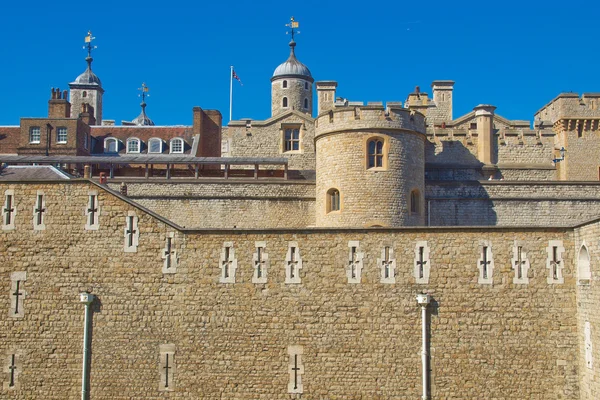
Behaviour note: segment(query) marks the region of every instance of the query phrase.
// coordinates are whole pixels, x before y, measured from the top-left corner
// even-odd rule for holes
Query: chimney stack
[[[71,105],[67,99],[67,93],[66,89],[61,97],[61,92],[59,88],[51,88],[51,98],[48,103],[48,118],[69,118],[70,116]]]

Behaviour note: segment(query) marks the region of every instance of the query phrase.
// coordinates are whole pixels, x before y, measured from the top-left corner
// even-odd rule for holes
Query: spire
[[[88,65],[88,70],[92,71],[91,70],[91,64],[93,60],[92,55],[91,57],[92,50],[96,49],[98,47],[94,45],[92,45],[92,41],[96,39],[93,37],[91,31],[88,31],[88,33],[84,40],[86,44],[82,48],[87,49],[88,54],[87,55],[86,59],[85,59]]]
[[[299,28],[299,22],[294,19],[292,16],[289,23],[284,26],[291,28],[285,33],[291,35],[291,41],[289,42],[290,50],[290,54],[287,60],[276,68],[271,79],[272,80],[287,76],[296,76],[301,77],[313,83],[314,80],[308,68],[298,60],[295,55],[295,49],[296,43],[294,39],[295,35],[301,33],[296,29]]]
[[[149,90],[148,86],[143,82],[141,88],[138,88],[138,91],[140,91],[139,97],[143,98],[141,104],[140,102],[141,110],[140,115],[131,122],[132,125],[147,126],[153,126],[154,122],[148,117],[145,111],[146,105],[145,98],[151,96],[148,94]]]
[[[290,45],[291,47],[293,42],[295,46],[295,44],[294,37],[295,33],[300,34],[300,31],[296,31],[295,29],[299,28],[299,22],[295,21],[293,15],[290,19],[290,23],[286,24],[285,26],[290,28],[290,31],[286,32],[286,34],[291,34],[291,40]]]

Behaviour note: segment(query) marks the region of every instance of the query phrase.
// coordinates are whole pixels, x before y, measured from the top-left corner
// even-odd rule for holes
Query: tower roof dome
[[[76,80],[70,84],[81,85],[89,85],[102,86],[100,80],[96,74],[92,72],[91,64],[93,60],[90,56],[86,60],[88,64],[86,70],[75,79]]]
[[[297,43],[293,40],[289,43],[290,49],[290,55],[288,59],[283,63],[278,66],[275,70],[271,79],[272,81],[276,79],[287,77],[299,77],[307,80],[311,82],[314,82],[310,71],[307,66],[302,63],[296,58],[294,49]]]

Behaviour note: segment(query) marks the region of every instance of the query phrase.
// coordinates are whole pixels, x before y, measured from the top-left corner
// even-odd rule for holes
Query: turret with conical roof
[[[287,25],[291,28],[292,39],[289,44],[290,48],[290,54],[287,60],[278,66],[275,70],[271,79],[272,89],[272,116],[291,110],[297,110],[304,113],[312,114],[312,85],[314,80],[308,67],[302,63],[296,58],[295,51],[296,43],[294,39],[295,28],[299,26],[292,16],[291,23]]]
[[[77,118],[82,109],[82,104],[88,104],[93,107],[96,124],[101,125],[102,121],[102,96],[104,92],[101,82],[97,75],[92,72],[92,65],[93,59],[90,54],[96,47],[91,44],[94,39],[90,31],[84,40],[86,44],[84,47],[89,52],[86,58],[87,66],[85,71],[77,77],[74,81],[69,84],[70,89],[71,109],[71,118]]]

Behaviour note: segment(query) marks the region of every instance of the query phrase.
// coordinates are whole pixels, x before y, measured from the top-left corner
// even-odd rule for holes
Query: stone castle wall
[[[265,121],[251,121],[249,128],[244,121],[235,121],[229,124],[228,128],[223,131],[224,147],[228,150],[223,153],[230,157],[284,157],[288,159],[289,168],[297,170],[315,170],[314,123],[310,120],[292,113],[283,118],[276,118]],[[300,151],[285,151],[284,134],[287,127],[292,128],[300,128]]]
[[[419,398],[421,325],[415,293],[426,292],[433,296],[429,319],[432,398],[461,399],[469,398],[552,399],[579,398],[579,355],[573,266],[574,242],[568,229],[376,229],[224,231],[180,232],[91,183],[73,182],[60,184],[1,184],[0,193],[9,187],[15,190],[18,211],[15,231],[0,231],[0,273],[7,300],[11,272],[26,271],[24,318],[9,317],[9,300],[0,304],[1,345],[5,367],[10,354],[19,354],[18,388],[1,388],[0,397],[27,399],[80,399],[83,308],[77,293],[88,290],[95,294],[91,351],[91,399],[135,398],[158,399],[168,395],[160,391],[159,346],[172,345],[176,366],[169,398],[253,398],[288,399],[290,376],[288,347],[302,346],[303,398]],[[547,249],[550,240],[561,240],[564,247],[564,284],[548,284]],[[428,241],[431,270],[429,284],[416,284],[414,272],[415,247],[418,241]],[[519,240],[531,265],[528,284],[513,284],[512,256],[515,240]],[[96,231],[84,231],[84,211],[88,190],[99,190],[100,228]],[[123,253],[125,217],[129,211],[139,216],[139,245],[136,253]],[[350,242],[356,241],[363,256],[361,283],[348,284],[346,271]],[[31,230],[32,208],[36,191],[42,187],[47,196],[46,231]],[[264,242],[269,261],[267,283],[252,283],[255,243]],[[291,241],[296,244],[302,261],[299,284],[285,284],[286,256]],[[235,283],[220,283],[223,243],[231,243],[237,260]],[[392,247],[396,266],[395,283],[381,284],[378,260],[385,245]],[[494,264],[492,285],[478,283],[478,262],[482,245],[490,246]],[[165,236],[172,231],[179,262],[175,274],[163,274]]]
[[[312,91],[313,83],[303,79],[293,78],[285,78],[277,79],[271,82],[271,105],[272,111],[271,115],[275,116],[283,112],[290,110],[296,110],[311,115],[312,113],[313,96]],[[283,107],[283,97],[287,98],[288,103],[288,107]],[[304,107],[305,98],[308,102],[308,107]],[[287,81],[287,87],[283,88],[283,82]]]
[[[426,198],[431,226],[479,226],[483,225],[514,226],[570,226],[590,220],[600,214],[600,185],[596,183],[556,182],[551,183],[531,182],[484,181],[478,182],[454,182],[426,181]]]
[[[250,181],[246,180],[242,182],[209,181],[188,183],[172,181],[160,183],[136,182],[127,181],[128,197],[147,208],[183,227],[192,228],[301,228],[315,225],[315,182],[298,182],[290,181],[270,182]],[[119,190],[120,183],[110,183],[109,187],[115,191]]]
[[[597,239],[600,235],[600,225],[597,221],[576,229],[574,233],[576,253],[574,259],[579,264],[579,256],[578,252],[582,245],[586,245],[591,261],[591,280],[587,282],[578,282],[577,289],[578,321],[580,388],[581,400],[590,400],[600,398],[600,311],[598,307],[600,303],[600,290],[598,286],[600,279],[600,265],[597,260],[600,255],[600,249]],[[585,336],[585,327],[587,321],[591,327],[591,347]],[[591,354],[591,360],[586,360],[586,352],[588,358]]]

